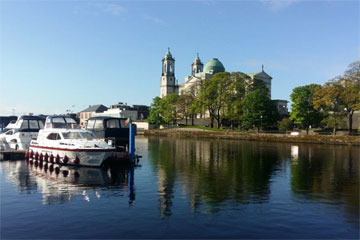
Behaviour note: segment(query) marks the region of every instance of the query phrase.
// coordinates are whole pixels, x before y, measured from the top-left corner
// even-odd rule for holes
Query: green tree
[[[154,99],[153,97],[153,102],[150,107],[149,114],[149,116],[146,121],[152,124],[155,124],[159,126],[162,124],[166,123],[165,122],[163,118],[162,99],[159,97],[155,97]]]
[[[249,76],[243,73],[239,72],[234,72],[230,74],[230,82],[228,90],[225,97],[225,113],[224,117],[230,121],[232,129],[234,126],[234,124],[236,121],[239,128],[241,124],[242,106],[242,105],[245,95],[245,90],[246,82],[249,78]]]
[[[177,110],[181,119],[185,119],[186,126],[188,123],[188,118],[191,116],[192,112],[191,105],[193,104],[194,100],[193,96],[190,94],[185,93],[180,95],[177,100]]]
[[[162,98],[161,104],[161,108],[164,122],[169,125],[171,123],[176,124],[178,115],[177,109],[177,105],[176,105],[178,97],[180,97],[178,95],[174,93],[175,94],[169,94]]]
[[[273,125],[277,121],[278,117],[278,113],[276,108],[269,98],[268,92],[263,89],[257,89],[248,93],[245,97],[243,103],[243,114],[241,118],[245,127],[251,127],[255,126],[259,132],[260,127],[264,127]]]
[[[288,131],[293,129],[293,121],[291,119],[287,118],[283,118],[279,123],[278,127],[280,131]]]
[[[291,107],[292,109],[290,116],[290,119],[294,121],[295,123],[300,124],[306,129],[306,133],[308,134],[309,128],[311,125],[320,123],[323,117],[322,113],[314,107],[313,101],[313,97],[316,90],[321,88],[321,86],[316,84],[307,85],[294,88],[292,93],[290,96],[292,103]]]

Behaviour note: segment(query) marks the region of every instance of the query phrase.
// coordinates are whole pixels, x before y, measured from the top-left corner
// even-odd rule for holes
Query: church
[[[204,80],[211,78],[215,74],[221,72],[225,72],[225,68],[219,59],[215,58],[210,59],[204,66],[198,54],[195,59],[191,65],[191,75],[184,78],[184,84],[178,84],[178,83],[175,77],[175,59],[172,55],[169,48],[165,56],[162,60],[162,71],[160,87],[160,97],[162,98],[169,94],[175,93],[180,95],[190,90],[194,86],[198,86]],[[272,77],[264,71],[264,66],[262,66],[262,70],[258,72],[251,73],[247,73],[251,80],[257,79],[262,81],[269,90],[269,96],[271,99],[271,87]],[[273,100],[277,107],[280,114],[283,115],[287,115],[288,113],[286,100]]]

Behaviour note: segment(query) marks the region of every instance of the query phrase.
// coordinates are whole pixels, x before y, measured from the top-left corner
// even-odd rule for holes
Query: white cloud
[[[147,15],[143,17],[145,18],[144,19],[148,21],[150,21],[156,24],[161,25],[166,25],[165,21],[164,21],[161,19],[157,17]]]
[[[262,3],[273,12],[277,12],[286,8],[287,8],[292,5],[300,1],[298,0],[261,0]]]
[[[107,13],[113,15],[119,15],[125,12],[126,10],[126,8],[116,3],[94,3],[91,5],[105,13]]]

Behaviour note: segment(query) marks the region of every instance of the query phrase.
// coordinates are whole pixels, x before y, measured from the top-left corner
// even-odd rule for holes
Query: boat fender
[[[30,153],[30,158],[32,159],[34,157],[34,153],[32,149]]]
[[[63,171],[63,177],[67,178],[66,177],[68,176],[69,172],[70,171],[64,170]]]
[[[60,160],[60,156],[57,154],[55,159],[55,163],[58,164],[59,164]]]
[[[73,161],[74,164],[77,165],[80,163],[80,160],[78,156],[77,155]]]
[[[54,163],[54,157],[51,153],[50,158],[50,163]]]
[[[49,155],[47,154],[49,153],[45,153],[44,159],[47,163],[48,161]]]
[[[40,153],[39,158],[40,161],[43,161],[43,155],[44,154]]]
[[[37,151],[35,154],[35,160],[38,160],[39,158],[39,153]]]
[[[25,158],[27,160],[29,160],[30,156],[30,152],[28,151],[26,151]]]
[[[65,155],[63,159],[63,163],[66,164],[68,163],[69,159],[66,155]]]

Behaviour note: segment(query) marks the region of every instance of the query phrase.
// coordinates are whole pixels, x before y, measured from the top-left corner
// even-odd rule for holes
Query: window
[[[44,124],[43,121],[39,120],[38,122],[40,129],[43,129],[44,128]]]
[[[29,127],[28,120],[22,120],[21,123],[21,127],[19,128],[24,129],[28,129]]]
[[[106,122],[106,127],[109,128],[120,128],[119,120],[117,119],[111,119]]]
[[[81,139],[83,138],[80,133],[76,132],[64,132],[66,133],[62,133],[63,138],[66,139]]]
[[[83,137],[84,138],[88,140],[98,139],[97,138],[92,132],[82,132],[81,134]]]
[[[39,129],[38,121],[36,120],[29,120],[29,128],[32,129]]]
[[[9,130],[11,131],[6,132],[6,135],[12,135],[13,134],[13,130]]]
[[[95,120],[88,120],[86,128],[89,129],[93,129],[95,124]]]
[[[120,120],[121,126],[121,128],[129,128],[129,124],[127,119],[125,120],[126,119],[122,119]]]
[[[94,129],[103,129],[103,121],[102,120],[98,120],[95,122]]]
[[[52,140],[61,140],[61,136],[57,133],[50,133],[47,138],[47,139]]]

